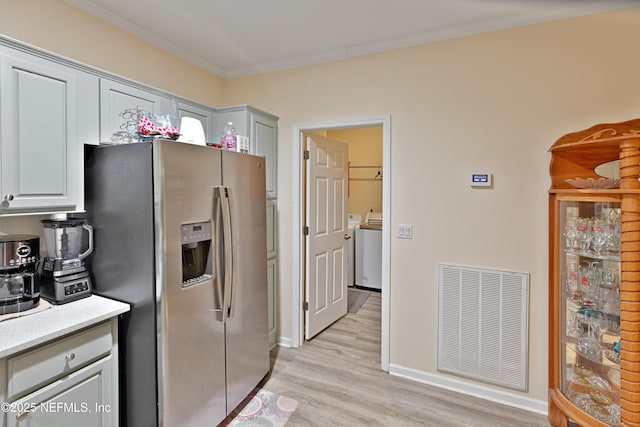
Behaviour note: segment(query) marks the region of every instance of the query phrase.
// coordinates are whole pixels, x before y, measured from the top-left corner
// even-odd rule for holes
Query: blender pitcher
[[[81,268],[84,264],[83,260],[93,252],[93,227],[86,223],[85,219],[67,219],[65,220],[41,220],[44,229],[45,247],[46,251],[45,270],[49,264],[49,269],[66,271],[70,269]],[[88,234],[88,248],[82,253],[83,243],[83,238],[85,229]]]

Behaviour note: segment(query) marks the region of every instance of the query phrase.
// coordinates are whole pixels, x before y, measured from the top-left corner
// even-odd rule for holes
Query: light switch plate
[[[400,238],[408,239],[412,239],[412,224],[398,224],[397,233],[397,237]]]

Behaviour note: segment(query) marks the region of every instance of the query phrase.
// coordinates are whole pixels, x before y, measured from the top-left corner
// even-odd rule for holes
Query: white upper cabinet
[[[266,161],[266,175],[267,199],[273,199],[277,198],[277,128],[278,118],[270,114],[247,105],[238,105],[240,106],[229,107],[218,109],[216,114],[217,142],[222,134],[223,129],[228,122],[233,122],[238,134],[249,137],[250,153],[265,157]]]
[[[83,154],[83,143],[97,144],[98,106],[98,77],[47,59],[0,47],[0,118],[1,122],[0,141],[1,166],[0,181],[0,214],[30,212],[74,211],[83,209],[82,185],[78,181],[82,174]]]
[[[266,173],[267,197],[274,200],[277,196],[277,120],[260,113],[252,112],[250,115],[250,127],[251,131],[250,144],[250,152],[262,156],[266,157]]]
[[[163,115],[170,114],[174,103],[170,98],[164,97],[150,90],[145,90],[126,84],[104,78],[100,78],[100,143],[117,143],[117,137],[113,136],[119,132],[128,132],[134,135],[137,131],[137,117],[123,117],[123,113],[127,110],[140,109],[156,115]]]

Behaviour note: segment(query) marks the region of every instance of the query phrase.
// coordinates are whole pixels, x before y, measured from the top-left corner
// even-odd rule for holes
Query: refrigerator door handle
[[[216,294],[216,301],[220,303],[220,308],[216,308],[209,310],[215,312],[220,312],[222,317],[217,319],[225,323],[228,313],[225,295],[229,292],[225,291],[227,287],[225,269],[223,263],[225,255],[222,250],[224,243],[222,220],[223,212],[223,205],[225,204],[224,187],[217,186],[213,188],[213,200],[214,238],[212,243],[214,247],[214,286]]]
[[[237,256],[238,248],[237,241],[235,215],[234,216],[235,211],[234,200],[232,189],[228,186],[229,204],[229,222],[231,230],[230,234],[231,238],[230,243],[230,249],[232,253],[232,263],[231,270],[232,268],[231,288],[232,290],[230,307],[229,308],[229,317],[234,318],[237,296],[236,298],[238,265],[238,254]]]
[[[224,246],[224,267],[225,293],[224,297],[225,303],[224,307],[226,319],[233,318],[235,305],[235,299],[237,276],[236,270],[237,256],[235,228],[233,211],[234,207],[232,189],[228,187],[222,187],[223,195],[221,199],[222,203],[222,219]]]

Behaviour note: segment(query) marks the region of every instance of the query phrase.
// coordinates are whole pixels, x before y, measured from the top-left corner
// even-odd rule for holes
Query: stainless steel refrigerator
[[[94,228],[94,251],[88,263],[94,279],[94,293],[129,303],[133,309],[120,319],[119,337],[121,425],[132,427],[215,426],[240,403],[268,372],[270,364],[268,346],[265,187],[265,158],[166,140],[156,140],[152,143],[85,147],[85,191],[87,218]]]

